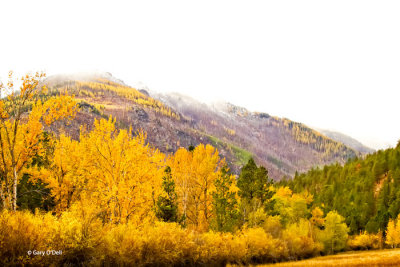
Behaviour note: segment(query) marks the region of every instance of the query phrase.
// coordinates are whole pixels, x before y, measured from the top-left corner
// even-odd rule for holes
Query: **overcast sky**
[[[154,91],[164,92],[175,91],[193,96],[204,101],[225,100],[253,111],[259,111],[305,123],[310,126],[335,130],[349,135],[374,148],[382,148],[395,145],[400,138],[400,1],[297,1],[187,1],[2,1],[0,3],[0,79],[4,81],[9,68],[20,74],[28,71],[45,70],[48,75],[92,70],[107,71],[129,84],[141,81]]]

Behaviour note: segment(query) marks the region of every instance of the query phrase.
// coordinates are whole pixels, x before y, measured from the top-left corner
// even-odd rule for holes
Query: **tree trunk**
[[[17,189],[18,175],[16,169],[16,167],[14,167],[13,170],[13,176],[14,174],[13,181],[13,192],[12,209],[14,211],[16,211],[17,205]]]
[[[3,187],[2,185],[0,192],[3,205],[2,209],[3,207],[3,209],[7,209],[7,205],[8,206],[6,201],[6,197],[4,195]]]

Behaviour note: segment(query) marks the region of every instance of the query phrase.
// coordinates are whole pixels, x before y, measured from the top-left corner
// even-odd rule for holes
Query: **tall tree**
[[[43,149],[41,145],[40,140],[43,130],[44,125],[51,125],[54,121],[71,117],[75,115],[76,109],[75,101],[67,95],[61,95],[57,97],[50,98],[43,103],[40,99],[45,93],[45,86],[39,86],[41,80],[46,76],[42,73],[37,73],[34,75],[26,75],[21,78],[21,85],[18,91],[14,87],[14,81],[12,72],[10,72],[7,86],[0,82],[0,92],[2,96],[7,95],[0,100],[0,170],[1,184],[0,195],[2,200],[3,208],[17,210],[17,186],[25,169],[36,155],[42,153]]]
[[[212,225],[215,230],[224,232],[233,231],[238,219],[238,202],[236,197],[237,189],[235,183],[235,176],[229,173],[228,169],[226,166],[222,168],[221,173],[215,181],[215,191],[213,194],[213,209],[215,216]]]
[[[156,204],[156,216],[161,220],[167,222],[178,222],[178,212],[177,195],[175,191],[175,183],[172,177],[171,173],[171,169],[168,165],[165,169],[163,179],[162,185],[163,189],[163,194],[158,197]]]
[[[255,211],[261,207],[266,211],[272,210],[273,204],[272,198],[274,194],[273,190],[271,189],[272,181],[268,176],[268,171],[263,166],[257,167],[257,166],[253,158],[250,158],[247,164],[242,168],[241,172],[237,181],[237,186],[239,189],[238,195],[241,197],[242,203],[241,201],[243,216],[243,220],[245,221],[247,217],[251,212]]]
[[[221,169],[225,164],[224,159],[220,159],[217,149],[209,145],[200,144],[191,152],[183,148],[178,149],[174,156],[169,157],[168,164],[171,168],[172,174],[176,182],[177,188],[177,192],[181,210],[188,226],[201,231],[207,230],[213,214],[212,210],[213,206],[213,200],[212,195],[215,190],[214,183],[220,173]]]
[[[349,229],[344,222],[344,218],[335,211],[331,211],[326,216],[324,225],[324,229],[321,233],[320,239],[323,243],[327,252],[333,253],[341,250],[345,248],[347,242]]]

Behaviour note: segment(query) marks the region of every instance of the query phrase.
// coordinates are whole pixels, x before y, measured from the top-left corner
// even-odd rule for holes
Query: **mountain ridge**
[[[147,132],[148,142],[165,153],[172,153],[180,147],[186,147],[206,143],[216,146],[234,173],[238,173],[240,169],[250,157],[254,157],[257,162],[267,167],[272,178],[278,180],[285,176],[293,176],[296,171],[305,171],[312,167],[318,166],[334,162],[344,163],[350,158],[360,156],[361,153],[314,130],[306,125],[260,112],[251,112],[243,107],[236,106],[227,102],[221,103],[206,104],[179,93],[163,94],[151,91],[144,85],[138,90],[129,86],[109,73],[96,75],[65,75],[51,76],[45,80],[52,93],[64,90],[74,94],[81,107],[74,126],[70,130],[71,135],[78,136],[77,132],[80,124],[88,125],[96,118],[107,117],[111,116],[117,120],[117,125],[122,128],[131,127],[135,130],[143,129]]]

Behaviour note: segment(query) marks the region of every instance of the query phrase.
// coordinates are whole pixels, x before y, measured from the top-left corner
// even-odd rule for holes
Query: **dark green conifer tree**
[[[236,192],[233,192],[230,190],[232,185],[235,181],[235,178],[229,172],[226,166],[222,169],[221,174],[215,181],[215,191],[213,194],[213,211],[215,216],[211,225],[214,230],[226,232],[233,231],[237,224],[238,216],[238,203],[236,199]]]
[[[168,222],[178,222],[178,214],[177,195],[175,191],[175,183],[173,179],[171,174],[171,170],[168,165],[165,169],[165,174],[163,178],[162,186],[167,196],[159,196],[156,205],[156,217],[163,221]]]

